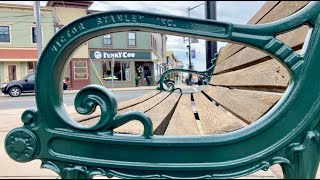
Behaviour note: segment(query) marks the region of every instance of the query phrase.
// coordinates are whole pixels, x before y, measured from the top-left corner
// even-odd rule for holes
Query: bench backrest
[[[230,43],[221,49],[212,78],[210,82],[211,86],[205,87],[204,92],[225,109],[233,114],[248,124],[253,123],[271,109],[276,102],[281,98],[288,85],[290,78],[290,73],[284,65],[264,52],[247,46],[233,43]],[[291,15],[298,11],[308,4],[309,1],[271,1],[265,3],[263,7],[252,17],[248,24],[263,24],[279,20]],[[278,35],[277,39],[281,40],[298,53],[300,53],[309,30],[308,26],[305,25],[294,30]]]

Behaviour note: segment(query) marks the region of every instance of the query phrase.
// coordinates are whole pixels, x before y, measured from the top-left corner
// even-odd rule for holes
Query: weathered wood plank
[[[264,18],[260,20],[258,24],[262,24],[271,22],[282,19],[298,11],[308,4],[311,1],[281,1],[278,5],[273,8]]]
[[[308,4],[311,1],[282,1],[275,6],[270,5],[271,8],[272,6],[272,10],[266,11],[263,7],[257,12],[255,16],[259,17],[259,13],[266,12],[268,12],[264,17],[257,22],[253,24],[262,24],[271,22],[279,20],[289,16],[296,12]],[[228,43],[226,46],[230,47],[225,49],[227,50],[221,52],[217,61],[217,65],[221,63],[244,48],[245,48],[245,46],[238,44],[232,44],[231,42],[230,46]],[[283,34],[281,38],[280,37],[278,38],[282,40],[286,43],[289,44],[298,44],[293,42],[295,42],[295,39],[292,43],[290,39],[292,38],[292,36]],[[303,34],[300,36],[305,37],[304,33],[306,33],[302,30],[299,30],[298,34],[299,33]],[[254,19],[250,22],[253,23]],[[298,42],[300,42],[299,39]]]
[[[127,112],[133,111],[140,111],[144,112],[154,107],[155,106],[168,96],[171,94],[168,92],[161,92],[155,96],[145,101],[134,106],[132,106],[128,108],[118,111],[118,114],[123,114]]]
[[[191,98],[191,94],[183,94],[180,99],[172,117],[164,135],[169,136],[173,136],[192,135],[200,135],[200,132],[198,128],[192,107]]]
[[[146,113],[151,119],[153,123],[154,133],[157,134],[163,134],[169,122],[174,111],[175,106],[177,103],[181,94],[175,93],[173,93],[166,98],[159,104],[151,109],[142,107],[140,104],[131,108],[130,107],[130,111],[141,111]],[[114,131],[118,133],[133,134],[142,134],[143,132],[143,126],[140,122],[136,121],[132,121],[128,123],[115,129]],[[149,104],[144,104],[147,105]]]
[[[247,47],[245,47],[240,51],[236,53],[216,66],[215,70],[215,74],[230,70],[242,68],[249,66],[253,64],[272,59],[269,55],[259,50],[253,48]],[[303,26],[287,33],[278,35],[277,38],[285,43],[289,46],[296,50],[300,50],[301,49],[303,45],[308,32],[309,28],[308,26]]]
[[[281,63],[274,59],[265,62],[259,63],[259,64],[242,69],[217,75],[212,76],[210,83],[214,85],[229,86],[260,86],[274,88],[281,88],[283,89],[287,87],[290,77],[290,76],[287,70]]]
[[[248,64],[261,59],[264,58],[267,60],[271,59],[271,57],[267,54],[259,50],[253,48],[247,47],[246,47],[234,55],[230,57],[215,67],[215,72],[213,73],[220,73],[224,71],[228,70],[232,68],[236,68],[240,66]],[[269,57],[270,58],[265,58],[265,57]]]
[[[119,103],[118,108],[119,111],[129,107],[133,106],[142,102],[155,96],[161,92],[156,90],[139,97],[125,101]]]
[[[278,93],[260,92],[256,91],[240,90],[233,90],[226,88],[215,86],[211,86],[209,85],[203,89],[203,92],[213,99],[223,107],[235,115],[243,120],[248,123],[253,123],[262,116],[281,98],[282,94]]]
[[[81,122],[83,121],[90,120],[96,117],[98,117],[102,114],[101,113],[100,107],[97,107],[95,112],[89,115],[82,115],[77,112],[74,107],[75,106],[70,106],[66,107],[66,110],[71,118],[75,121],[80,123],[84,125],[86,124]],[[94,125],[94,123],[89,124],[92,125]],[[97,123],[97,121],[94,122]]]
[[[249,21],[247,24],[255,24],[259,23],[260,20],[264,17],[276,6],[281,2],[279,1],[267,1],[259,10]]]
[[[301,46],[301,49],[306,37],[309,29],[310,28],[306,25],[292,31],[290,31],[286,33],[278,35],[276,38],[282,41],[290,47],[294,48],[295,50],[299,50],[294,47]]]
[[[240,120],[234,116],[232,116],[228,115],[226,111],[223,111],[220,109],[206,97],[205,96],[205,95],[200,92],[193,94],[194,100],[197,107],[198,112],[200,119],[201,124],[204,134],[209,135],[216,134],[220,134],[233,131],[240,129],[244,127],[241,123],[238,122],[242,120]]]

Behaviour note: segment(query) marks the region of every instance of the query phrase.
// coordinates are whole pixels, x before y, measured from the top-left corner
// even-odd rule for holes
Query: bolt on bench
[[[319,70],[320,44],[320,2],[312,2],[300,10],[297,5],[290,16],[275,22],[265,23],[271,16],[258,14],[251,20],[263,25],[243,25],[134,11],[115,11],[95,14],[76,20],[59,31],[47,45],[39,61],[36,77],[36,92],[37,110],[27,110],[22,115],[23,127],[14,129],[7,135],[5,143],[6,151],[11,158],[19,162],[26,162],[36,159],[42,160],[42,167],[55,171],[63,178],[91,178],[96,175],[113,176],[128,178],[226,178],[245,176],[259,170],[266,170],[274,164],[280,164],[283,169],[285,178],[315,178],[319,162],[320,106],[319,102],[320,92]],[[174,35],[185,35],[210,40],[228,41],[241,44],[230,44],[221,50],[216,60],[216,65],[207,71],[198,73],[211,77],[210,83],[202,91],[189,94],[177,93],[163,85],[165,74],[161,77],[159,90],[138,98],[118,104],[112,92],[102,86],[92,85],[83,88],[77,95],[75,101],[76,111],[81,114],[91,114],[91,117],[84,119],[71,118],[63,106],[60,77],[69,56],[80,44],[92,38],[108,33],[132,30],[158,32]],[[282,2],[273,2],[266,5],[264,11],[270,12],[273,7],[280,6]],[[306,42],[303,35],[309,32]],[[96,108],[101,115],[95,115]]]

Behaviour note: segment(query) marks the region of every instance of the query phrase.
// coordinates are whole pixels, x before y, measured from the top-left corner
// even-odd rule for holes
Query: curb
[[[107,88],[112,92],[123,91],[129,91],[144,90],[156,90],[156,87],[151,87],[153,88],[149,87],[151,88],[130,88],[126,89],[126,88],[113,89],[113,91],[111,88]],[[66,90],[62,93],[65,94],[76,94],[81,90]],[[0,93],[0,98],[4,98],[9,97],[11,96]],[[24,94],[21,96],[33,96],[36,94],[32,93],[27,93],[29,94]]]

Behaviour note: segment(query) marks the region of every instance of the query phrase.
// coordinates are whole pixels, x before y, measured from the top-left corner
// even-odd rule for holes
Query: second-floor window
[[[128,42],[129,46],[136,46],[136,33],[134,32],[129,32],[128,35]]]
[[[9,26],[0,26],[0,42],[5,42],[9,43],[10,41],[10,37]]]
[[[106,34],[108,35],[104,35],[103,38],[103,44],[107,45],[111,45],[112,43],[111,34]]]
[[[37,43],[36,32],[36,27],[32,27],[32,43]]]

